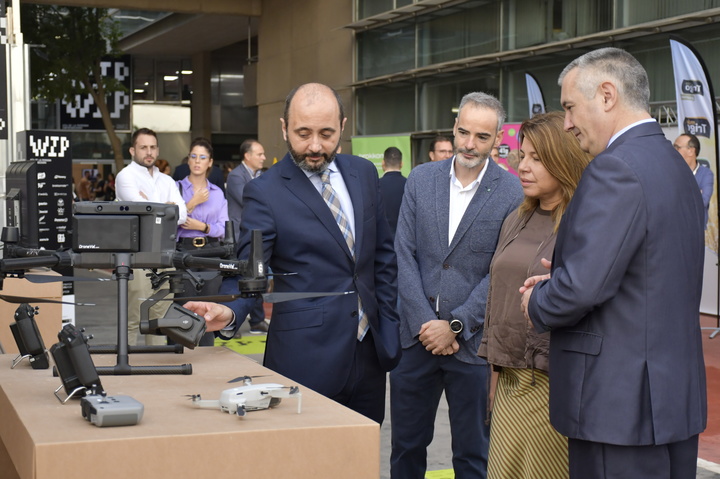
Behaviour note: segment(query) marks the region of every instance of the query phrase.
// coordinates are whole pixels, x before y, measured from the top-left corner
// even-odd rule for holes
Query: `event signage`
[[[112,77],[125,87],[125,91],[115,91],[106,96],[107,105],[114,128],[121,131],[131,129],[131,120],[130,111],[131,99],[130,95],[131,87],[131,56],[126,56],[114,58],[107,58],[100,63],[102,77]],[[101,113],[93,98],[89,94],[75,95],[72,102],[62,102],[61,113],[61,129],[66,130],[105,130]]]
[[[699,163],[703,164],[712,170],[715,183],[712,197],[710,201],[708,222],[705,232],[706,256],[712,252],[716,258],[709,262],[716,271],[709,275],[707,259],[701,307],[702,312],[717,314],[719,297],[717,288],[719,271],[717,264],[719,219],[717,174],[720,169],[718,165],[717,122],[713,89],[707,69],[700,55],[692,46],[679,38],[674,37],[670,39],[676,93],[678,134],[689,133],[697,136],[700,143]],[[706,290],[716,296],[711,301]],[[710,281],[715,281],[715,285],[710,285]]]
[[[70,141],[70,133],[55,131],[32,130],[18,132],[19,161],[32,160],[37,161],[37,195],[39,247],[48,250],[56,250],[71,244],[68,231],[71,227],[72,205],[72,167]]]
[[[529,116],[530,118],[538,114],[545,113],[545,104],[542,91],[535,77],[531,74],[526,72],[525,74],[528,97],[529,109]]]

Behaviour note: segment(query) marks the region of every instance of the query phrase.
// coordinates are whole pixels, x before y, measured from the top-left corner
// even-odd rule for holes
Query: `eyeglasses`
[[[204,160],[208,159],[208,156],[204,155],[200,155],[200,156],[193,154],[192,154],[188,156],[189,159],[194,160]]]
[[[679,150],[683,148],[690,149],[694,149],[694,148],[688,145],[681,145],[673,144],[673,147],[677,150]]]

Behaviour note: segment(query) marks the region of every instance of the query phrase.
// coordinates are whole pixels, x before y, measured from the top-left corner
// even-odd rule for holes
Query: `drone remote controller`
[[[85,391],[89,390],[96,394],[103,391],[99,377],[89,352],[86,337],[71,324],[66,324],[58,334],[59,342],[52,346],[50,350],[56,365],[57,373],[60,377],[64,388],[68,396],[66,400],[72,397],[81,397]]]
[[[114,396],[107,396],[104,394],[92,394],[81,398],[82,417],[91,423],[99,427],[135,425],[142,419],[144,408],[143,404],[131,397],[122,395]]]
[[[49,369],[49,363],[48,354],[34,317],[39,309],[23,302],[17,309],[14,315],[15,323],[11,324],[10,328],[20,353],[20,356],[13,361],[11,368],[13,368],[19,363],[22,358],[28,357],[31,365],[33,369]]]

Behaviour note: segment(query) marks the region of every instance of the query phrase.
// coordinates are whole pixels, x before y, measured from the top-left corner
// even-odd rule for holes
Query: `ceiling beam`
[[[115,8],[131,10],[158,11],[194,14],[210,14],[233,15],[260,16],[262,0],[154,0],[150,3],[146,0],[23,0],[23,3],[72,6],[103,8]]]

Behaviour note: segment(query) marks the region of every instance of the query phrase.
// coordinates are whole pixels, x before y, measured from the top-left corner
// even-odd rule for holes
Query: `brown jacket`
[[[493,299],[492,284],[492,274],[499,274],[493,270],[495,259],[521,232],[534,212],[521,218],[516,210],[505,219],[500,234],[495,254],[490,267],[491,277],[487,303],[484,333],[477,356],[486,358],[489,363],[495,366],[517,368],[533,368],[549,372],[548,352],[549,348],[549,332],[538,334],[531,324],[522,319],[523,324],[518,324],[518,320],[514,318],[493,318],[491,312],[491,303]],[[545,274],[549,271],[541,265],[540,260],[544,258],[551,260],[557,234],[553,233],[539,247],[536,254],[528,269],[528,276]],[[517,305],[510,306],[519,308],[521,296],[517,294]]]

